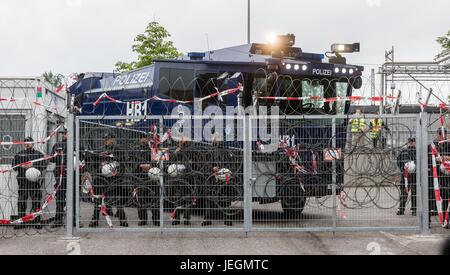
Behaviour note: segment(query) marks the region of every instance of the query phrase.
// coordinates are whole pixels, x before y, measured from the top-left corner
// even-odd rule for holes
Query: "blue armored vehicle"
[[[347,64],[341,53],[359,52],[359,44],[334,44],[326,54],[308,53],[295,46],[295,35],[278,36],[278,43],[266,44],[254,43],[211,51],[190,53],[175,59],[155,61],[153,65],[125,73],[87,73],[79,75],[79,80],[70,87],[71,100],[82,116],[168,116],[189,112],[193,115],[208,108],[214,106],[224,111],[232,107],[253,108],[249,115],[263,115],[258,107],[278,107],[277,115],[281,116],[277,150],[268,151],[266,142],[256,134],[252,143],[253,155],[253,200],[263,203],[281,202],[286,214],[295,218],[301,213],[308,197],[322,197],[333,194],[331,186],[335,183],[337,193],[344,181],[344,166],[341,154],[346,144],[348,120],[344,115],[348,114],[353,90],[361,88],[363,67]],[[173,158],[189,167],[195,175],[205,181],[219,171],[229,171],[235,181],[235,191],[221,191],[216,195],[228,198],[217,202],[220,207],[228,206],[235,201],[242,201],[243,163],[242,142],[206,142],[201,140],[184,143],[184,156]],[[165,120],[163,125],[158,125],[158,120],[125,120],[109,126],[129,131],[134,135],[148,132],[149,126],[157,125],[167,129],[177,122],[172,119]],[[188,190],[190,201],[201,188],[197,186]],[[273,114],[273,109],[268,108],[264,115]],[[91,144],[92,148],[97,148],[100,144]],[[174,198],[173,203],[181,203]]]

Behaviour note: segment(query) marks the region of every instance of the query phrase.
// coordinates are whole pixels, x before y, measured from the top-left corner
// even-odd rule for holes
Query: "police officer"
[[[159,198],[160,194],[159,181],[149,183],[150,179],[148,175],[149,170],[157,166],[156,161],[152,161],[151,156],[151,135],[149,134],[140,138],[137,147],[134,151],[133,158],[134,156],[135,167],[134,171],[135,175],[138,180],[140,185],[137,189],[137,206],[138,210],[139,226],[144,226],[148,224],[148,210],[150,209],[152,214],[153,226],[160,226],[160,217]]]
[[[35,141],[30,137],[24,138],[25,145],[25,149],[15,155],[12,165],[17,173],[18,191],[18,212],[19,218],[23,218],[26,214],[27,205],[28,199],[31,199],[31,213],[36,212],[41,207],[42,195],[41,189],[42,185],[43,173],[47,165],[47,161],[41,161],[33,163],[29,163],[32,161],[44,158],[44,154],[39,151],[34,149],[33,142]],[[27,169],[36,168],[40,173],[36,181],[30,181],[26,176]],[[33,222],[36,229],[41,229],[40,217],[37,217]],[[16,225],[15,229],[23,228],[23,225]]]
[[[66,204],[67,177],[67,171],[66,167],[67,157],[67,132],[64,128],[60,133],[62,137],[62,141],[55,144],[52,149],[52,155],[57,154],[57,156],[49,161],[56,164],[54,171],[53,170],[55,181],[55,188],[60,188],[56,192],[56,213],[54,223],[51,228],[56,228],[62,226],[63,224],[64,208]]]
[[[351,120],[351,124],[352,142],[352,147],[355,147],[364,142],[364,133],[367,127],[365,120],[362,114],[361,109],[357,108],[355,114],[355,118]]]
[[[54,223],[50,228],[57,228],[63,225],[64,210],[66,206],[67,179],[67,130],[68,129],[64,128],[59,132],[61,136],[61,141],[55,144],[52,149],[52,155],[58,154],[55,158],[51,159],[50,162],[55,163],[55,169],[53,170],[55,181],[54,189],[58,188],[56,191],[56,213]],[[73,213],[74,225],[76,220],[75,213],[75,194],[73,200]]]
[[[230,199],[232,191],[232,186],[227,183],[219,181],[217,174],[221,166],[225,165],[231,167],[227,154],[225,146],[223,142],[218,142],[212,146],[214,146],[213,157],[212,155],[211,162],[213,165],[211,175],[206,182],[205,195],[205,206],[204,220],[201,224],[201,226],[208,226],[212,225],[212,221],[215,215],[218,218],[223,220],[226,226],[234,226],[229,216],[224,213],[230,208]]]
[[[408,144],[407,148],[403,149],[400,153],[397,158],[397,165],[402,173],[400,191],[401,189],[400,202],[400,206],[398,210],[397,215],[404,215],[406,203],[407,203],[409,190],[411,190],[411,207],[412,215],[416,217],[417,204],[417,200],[416,193],[417,195],[416,174],[415,168],[416,160],[416,142],[415,138],[408,139]],[[407,181],[407,185],[405,184],[405,180]],[[410,166],[414,166],[414,168]]]
[[[383,130],[390,131],[389,129],[381,118],[376,118],[371,120],[369,124],[371,141],[372,139],[373,148],[377,148],[379,142],[381,139],[381,147],[384,148],[385,146],[385,140],[382,135],[383,131]]]
[[[87,170],[97,175],[98,179],[93,181],[95,195],[105,194],[108,189],[107,184],[110,184],[114,181],[120,180],[120,171],[123,170],[124,160],[125,162],[124,151],[118,148],[115,135],[111,133],[104,134],[104,150],[98,154],[87,154],[89,155],[86,159],[86,166]],[[88,227],[98,227],[101,209],[100,205],[101,203],[101,199],[95,199],[94,203],[95,203],[92,219]],[[117,211],[115,216],[119,218],[121,227],[128,227],[128,224],[126,220],[126,215],[123,207],[118,206]],[[109,196],[120,197],[120,186],[118,190],[114,189],[114,194],[110,193],[106,194]],[[108,216],[112,214],[111,207],[107,205]],[[106,173],[109,169],[109,173],[103,174],[105,168]]]

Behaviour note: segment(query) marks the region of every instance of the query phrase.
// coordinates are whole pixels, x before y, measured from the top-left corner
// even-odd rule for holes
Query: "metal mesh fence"
[[[262,206],[253,205],[254,216],[263,217],[254,223],[254,227],[296,228],[340,228],[414,227],[418,228],[417,210],[405,214],[405,206],[417,201],[415,173],[404,174],[404,165],[411,161],[415,161],[416,147],[408,147],[408,141],[416,138],[417,117],[388,117],[362,116],[337,118],[327,117],[285,117],[280,122],[280,143],[276,152],[271,154],[264,154],[264,145],[253,153],[253,175],[256,180],[254,188],[260,201],[272,203]],[[372,123],[376,120],[383,121],[383,126],[375,135]],[[358,127],[352,131],[353,121],[357,121]],[[271,212],[262,214],[263,210]],[[257,149],[260,142],[256,141]],[[267,195],[273,199],[266,199]]]
[[[445,116],[429,117],[429,135],[425,141],[418,116],[358,114],[346,117],[350,103],[365,101],[397,100],[398,98],[365,97],[350,92],[355,80],[351,78],[338,80],[298,79],[263,72],[252,81],[251,97],[240,97],[248,85],[243,79],[225,78],[199,78],[187,86],[180,78],[167,87],[167,97],[157,97],[133,102],[115,95],[87,93],[82,103],[83,113],[91,116],[77,116],[75,138],[66,142],[60,133],[66,113],[65,100],[34,80],[2,81],[0,129],[1,144],[0,151],[0,227],[3,238],[58,230],[59,226],[73,224],[64,218],[67,214],[66,205],[75,200],[75,222],[79,231],[122,229],[159,231],[182,230],[234,230],[238,231],[267,230],[331,231],[344,230],[418,230],[430,208],[431,225],[434,230],[441,228],[445,219],[448,198],[445,137],[437,135],[436,130],[446,126]],[[429,147],[427,164],[419,161],[420,144],[428,144],[436,138],[436,160],[437,176],[433,177],[433,150]],[[20,185],[20,178],[26,178],[26,171],[35,167],[39,174],[35,185]],[[20,161],[15,158],[26,145],[33,145],[38,153]],[[255,107],[246,110],[232,109],[232,116],[221,116],[226,106],[243,103]],[[72,157],[66,154],[71,142],[75,142],[76,155],[73,170],[70,164]],[[187,96],[197,84],[202,97],[195,102]],[[76,184],[75,197],[66,198],[67,184],[72,181]],[[436,177],[438,182],[441,207],[436,203]],[[171,112],[179,116],[151,116],[152,112],[160,114]],[[190,116],[197,104],[202,115]],[[211,115],[211,105],[221,115]],[[32,141],[24,141],[24,137],[32,137]],[[422,203],[421,198],[426,198],[428,203]]]
[[[60,169],[63,165],[59,147],[62,143],[62,133],[64,121],[66,114],[66,95],[64,91],[55,92],[56,88],[39,78],[0,78],[0,238],[8,238],[16,236],[31,235],[56,231],[65,223],[63,219],[65,202],[66,177]]]
[[[428,133],[427,131],[429,143],[427,147],[428,156],[427,154],[427,174],[429,186],[427,191],[429,216],[432,232],[436,233],[441,232],[443,227],[448,227],[449,223],[449,216],[450,210],[449,206],[450,198],[450,179],[449,160],[450,152],[448,130],[448,110],[442,111],[440,115],[429,116]]]
[[[362,132],[348,131],[354,135],[349,139],[349,145],[344,154],[344,175],[345,179],[342,186],[342,191],[338,196],[339,215],[338,226],[343,227],[419,227],[417,204],[418,197],[417,192],[417,177],[417,143],[421,142],[417,136],[418,117],[405,117],[395,116],[390,118],[376,117],[367,118]],[[376,120],[380,121],[381,128],[378,134],[374,134],[374,127]]]
[[[243,184],[242,141],[233,140],[227,141],[215,136],[218,132],[211,132],[209,138],[194,139],[194,132],[203,133],[207,120],[202,118],[185,121],[193,132],[189,133],[178,130],[179,119],[147,118],[138,122],[123,123],[115,119],[88,120],[83,118],[79,122],[79,157],[80,161],[79,224],[83,227],[97,228],[120,227],[164,229],[171,228],[220,228],[243,227]],[[232,123],[237,123],[235,118]]]
[[[79,189],[77,212],[79,231],[119,229],[163,231],[178,230],[291,230],[320,231],[384,229],[418,230],[420,223],[418,213],[422,213],[418,184],[416,179],[417,153],[416,144],[418,116],[367,116],[341,116],[195,117],[81,117],[77,118],[78,156],[76,171]],[[381,128],[374,128],[374,122],[380,123]]]

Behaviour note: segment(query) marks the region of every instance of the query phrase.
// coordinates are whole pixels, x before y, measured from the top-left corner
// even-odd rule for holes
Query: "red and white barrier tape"
[[[404,181],[405,192],[408,194],[409,192],[409,185],[408,181],[409,173],[407,170],[408,169],[404,169],[403,173]]]
[[[171,215],[171,219],[172,221],[177,219],[177,211],[183,208],[180,206],[176,207],[172,212]]]
[[[49,155],[39,159],[34,160],[21,163],[9,169],[1,170],[0,169],[0,174],[5,173],[11,172],[12,171],[16,168],[27,165],[32,164],[43,161],[49,160],[56,157],[59,154],[57,153],[53,154],[55,155]]]
[[[344,192],[340,192],[338,195],[339,200],[339,204],[337,206],[336,210],[336,214],[342,219],[347,219],[347,216],[344,210],[343,209],[344,207],[348,207],[346,201],[347,197],[345,193]]]
[[[46,144],[52,137],[56,135],[63,125],[61,125],[58,127],[50,133],[50,135],[44,139],[40,141],[28,142],[20,141],[4,142],[0,142],[0,146],[20,145],[31,144]]]
[[[442,225],[444,223],[444,219],[442,207],[442,201],[438,177],[437,167],[437,163],[436,159],[439,153],[436,148],[435,144],[431,144],[432,150],[432,164],[433,182],[436,204],[439,217],[439,218]]]
[[[445,216],[444,217],[444,221],[442,222],[442,226],[445,227],[447,227],[449,223],[450,209],[450,198],[448,199],[449,203],[449,204],[446,210]],[[441,116],[441,124],[442,134],[444,135],[445,128],[444,127],[445,122],[442,115]],[[445,160],[442,164],[446,170],[450,171],[450,166],[449,162],[445,162]],[[434,144],[431,146],[434,146],[434,149],[433,149],[437,156],[440,157],[440,154],[435,147]],[[440,144],[441,144],[448,141],[443,141],[445,142],[440,142]],[[441,199],[442,201],[442,198]],[[441,203],[442,205],[442,202]],[[442,209],[442,206],[441,207]]]
[[[129,102],[123,101],[113,98],[104,92],[92,105],[97,106],[103,99],[107,99],[111,102],[121,104],[140,104],[155,100],[156,101],[172,103],[186,104],[190,104],[194,102],[193,100],[186,101],[182,101],[173,99],[164,99],[157,96],[153,96],[153,97],[144,101],[133,101]],[[240,85],[237,88],[229,89],[221,92],[217,92],[199,99],[198,101],[201,102],[211,98],[218,97],[220,98],[227,95],[233,94],[239,91],[243,91],[243,87],[244,86]]]
[[[94,202],[95,204],[95,199],[100,200],[101,200],[101,204],[99,205],[102,216],[104,216],[107,223],[110,228],[114,227],[113,226],[112,220],[108,213],[106,203],[105,204],[106,197],[104,194],[100,195],[96,195],[92,186],[90,185],[88,192],[91,198]]]
[[[108,213],[107,208],[105,202],[106,197],[107,196],[103,195],[101,197],[101,205],[100,205],[102,216],[104,216],[109,227],[112,228],[113,226],[112,220],[111,219]]]
[[[441,107],[440,109],[440,125],[441,133],[442,137],[445,137],[445,118],[443,112],[442,113],[443,109]]]
[[[448,105],[444,103],[438,104],[437,105],[422,103],[424,102],[419,102],[422,112],[427,107],[436,107],[442,110],[448,110],[450,109],[450,105]]]
[[[41,209],[36,209],[34,213],[29,214],[25,216],[13,221],[9,220],[0,220],[0,225],[12,225],[21,224],[33,221],[38,217],[42,215],[44,210],[48,207],[51,202],[56,198],[56,194],[59,189],[61,188],[62,183],[63,171],[64,169],[61,163],[60,178],[59,182],[58,184],[52,193],[52,194],[47,196]],[[55,156],[57,155],[59,154],[55,154]],[[62,161],[63,163],[63,159],[62,157]]]
[[[443,225],[444,229],[446,227],[448,227],[450,218],[450,197],[448,201],[448,206],[447,208],[445,217]]]
[[[66,86],[67,85],[63,84],[54,91],[57,93],[58,93],[62,91],[62,90],[66,88]]]

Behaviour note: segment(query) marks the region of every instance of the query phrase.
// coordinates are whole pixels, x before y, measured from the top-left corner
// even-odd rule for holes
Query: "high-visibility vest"
[[[377,138],[379,135],[381,131],[383,126],[383,122],[382,119],[377,119],[379,120],[373,119],[370,123],[371,127],[371,131],[370,132],[371,138]]]
[[[363,132],[365,128],[365,120],[364,118],[360,118],[358,119],[353,119],[352,121],[352,125],[351,132],[354,133],[359,132]]]

